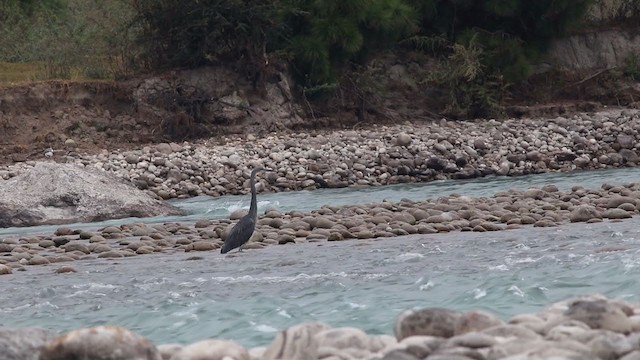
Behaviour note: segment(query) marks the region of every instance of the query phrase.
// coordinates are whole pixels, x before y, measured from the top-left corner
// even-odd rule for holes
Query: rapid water
[[[0,326],[41,326],[62,330],[108,323],[122,325],[159,343],[187,343],[211,337],[233,339],[246,346],[267,345],[279,329],[308,320],[322,320],[333,326],[354,326],[373,334],[391,334],[394,320],[402,310],[413,307],[438,306],[460,310],[481,309],[493,312],[503,318],[519,313],[540,311],[549,303],[577,295],[599,292],[611,297],[640,301],[640,218],[595,224],[569,224],[554,228],[527,228],[491,233],[457,233],[407,236],[398,238],[273,246],[236,255],[223,256],[216,252],[147,255],[122,259],[98,259],[73,262],[78,273],[54,274],[55,265],[28,267],[26,271],[0,277]],[[578,185],[596,187],[605,182],[618,183],[640,180],[640,170],[625,169],[612,171],[528,176],[524,178],[501,178],[353,190],[346,189],[326,191],[321,198],[313,192],[287,193],[262,196],[261,200],[285,209],[289,206],[298,209],[328,204],[368,202],[406,197],[416,199],[443,195],[452,192],[473,196],[486,195],[508,188],[523,188],[553,183],[562,188]],[[228,206],[240,203],[236,198],[229,198]],[[210,209],[218,205],[201,205]],[[187,260],[195,255],[202,259]]]

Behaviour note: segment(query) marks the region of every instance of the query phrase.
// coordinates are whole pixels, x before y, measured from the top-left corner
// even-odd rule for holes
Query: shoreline
[[[61,334],[42,328],[0,328],[0,351],[11,359],[56,359],[83,356],[92,358],[161,360],[229,359],[238,360],[267,360],[364,359],[369,360],[510,359],[611,359],[634,360],[640,358],[640,304],[594,294],[580,296],[551,304],[541,312],[518,314],[505,321],[486,311],[474,310],[464,312],[440,308],[417,308],[403,311],[395,318],[392,335],[372,335],[354,327],[333,327],[321,322],[307,322],[292,326],[277,333],[271,343],[248,349],[231,340],[207,339],[188,344],[157,344],[123,327],[109,325],[77,329]]]
[[[299,133],[277,133],[258,138],[252,135],[228,137],[181,144],[165,143],[145,146],[141,149],[130,151],[104,151],[96,155],[53,155],[52,160],[99,168],[130,181],[138,187],[161,199],[186,198],[201,195],[247,194],[249,170],[258,164],[274,170],[264,174],[258,183],[259,190],[274,192],[421,182],[444,179],[465,179],[496,175],[514,176],[535,173],[638,166],[640,160],[640,109],[611,109],[599,112],[575,114],[568,118],[560,117],[554,118],[460,121],[419,122],[394,125],[371,125],[371,129],[319,131],[306,131]],[[16,176],[25,167],[33,166],[34,160],[0,167],[0,180]]]

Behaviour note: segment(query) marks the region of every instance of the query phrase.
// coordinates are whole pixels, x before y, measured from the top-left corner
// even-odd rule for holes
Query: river
[[[589,224],[569,224],[554,228],[525,228],[500,232],[417,235],[385,239],[273,246],[226,257],[216,252],[197,253],[198,260],[189,260],[194,253],[159,254],[120,259],[94,259],[73,262],[78,273],[54,274],[55,265],[28,267],[26,271],[0,277],[0,326],[42,326],[60,330],[110,323],[124,326],[145,336],[157,343],[188,343],[207,338],[233,339],[248,347],[268,344],[279,329],[308,320],[322,320],[333,326],[354,326],[373,334],[391,334],[395,318],[402,310],[413,307],[437,306],[460,310],[483,309],[505,318],[518,313],[538,311],[550,303],[580,294],[601,293],[611,297],[638,301],[640,296],[640,216],[626,221]],[[577,184],[592,189],[606,182],[613,184],[640,180],[640,169],[612,170],[523,176],[518,178],[490,178],[357,189],[337,189],[260,195],[261,209],[275,207],[281,210],[309,210],[325,204],[340,205],[409,198],[419,200],[454,193],[471,196],[486,196],[510,188],[524,189],[551,183],[564,190]],[[205,197],[175,201],[179,205],[191,211],[191,215],[179,218],[157,218],[144,221],[186,221],[204,217],[228,216],[230,211],[247,203],[248,196],[214,198]],[[55,227],[2,228],[0,236],[50,231]],[[119,220],[96,224],[78,224],[73,226],[91,228],[127,220]]]

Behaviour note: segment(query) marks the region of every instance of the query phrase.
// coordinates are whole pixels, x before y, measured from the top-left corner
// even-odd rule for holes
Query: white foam
[[[487,295],[487,291],[483,289],[477,288],[473,290],[474,295],[474,299],[476,299],[476,300],[484,297]]]
[[[272,333],[279,332],[277,331],[279,330],[272,326],[264,324],[260,324],[253,327],[257,331],[267,333]]]
[[[283,317],[288,318],[292,318],[292,314],[291,316],[286,310],[278,308],[277,310],[278,310],[277,314]]]
[[[85,284],[80,284],[72,285],[71,288],[76,289],[81,289],[73,293],[64,296],[67,298],[71,298],[84,295],[90,295],[96,297],[102,297],[107,296],[105,290],[111,290],[116,291],[121,287],[114,285],[110,284],[96,283],[89,283]]]
[[[435,285],[435,283],[430,280],[425,284],[420,285],[419,290],[423,291],[428,290],[434,287]]]
[[[355,274],[350,275],[344,272],[330,272],[332,273],[320,274],[311,274],[301,273],[294,276],[274,276],[258,277],[250,275],[246,275],[238,277],[212,277],[211,279],[216,282],[225,283],[252,283],[256,282],[267,283],[287,283],[299,281],[311,280],[329,278],[346,278],[352,276],[359,276]]]
[[[520,297],[524,297],[525,295],[523,291],[517,286],[515,285],[513,285],[507,290],[512,291],[513,294]]]
[[[398,255],[396,258],[397,261],[402,262],[414,262],[418,261],[422,258],[424,258],[424,255],[417,253],[405,253]]]
[[[359,304],[354,302],[347,302],[350,308],[355,309],[363,309],[367,308],[367,306],[363,304]]]
[[[507,265],[503,264],[495,266],[491,266],[490,265],[489,270],[494,271],[509,271],[509,267]]]
[[[505,257],[505,262],[509,265],[519,264],[534,263],[538,261],[540,259],[535,259],[531,257],[519,258],[513,259],[509,257],[507,257],[506,259]]]

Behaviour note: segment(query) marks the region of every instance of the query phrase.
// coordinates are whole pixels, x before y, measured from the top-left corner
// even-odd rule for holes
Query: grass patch
[[[41,80],[45,80],[45,64],[41,62],[18,63],[0,62],[0,83],[18,83]]]

